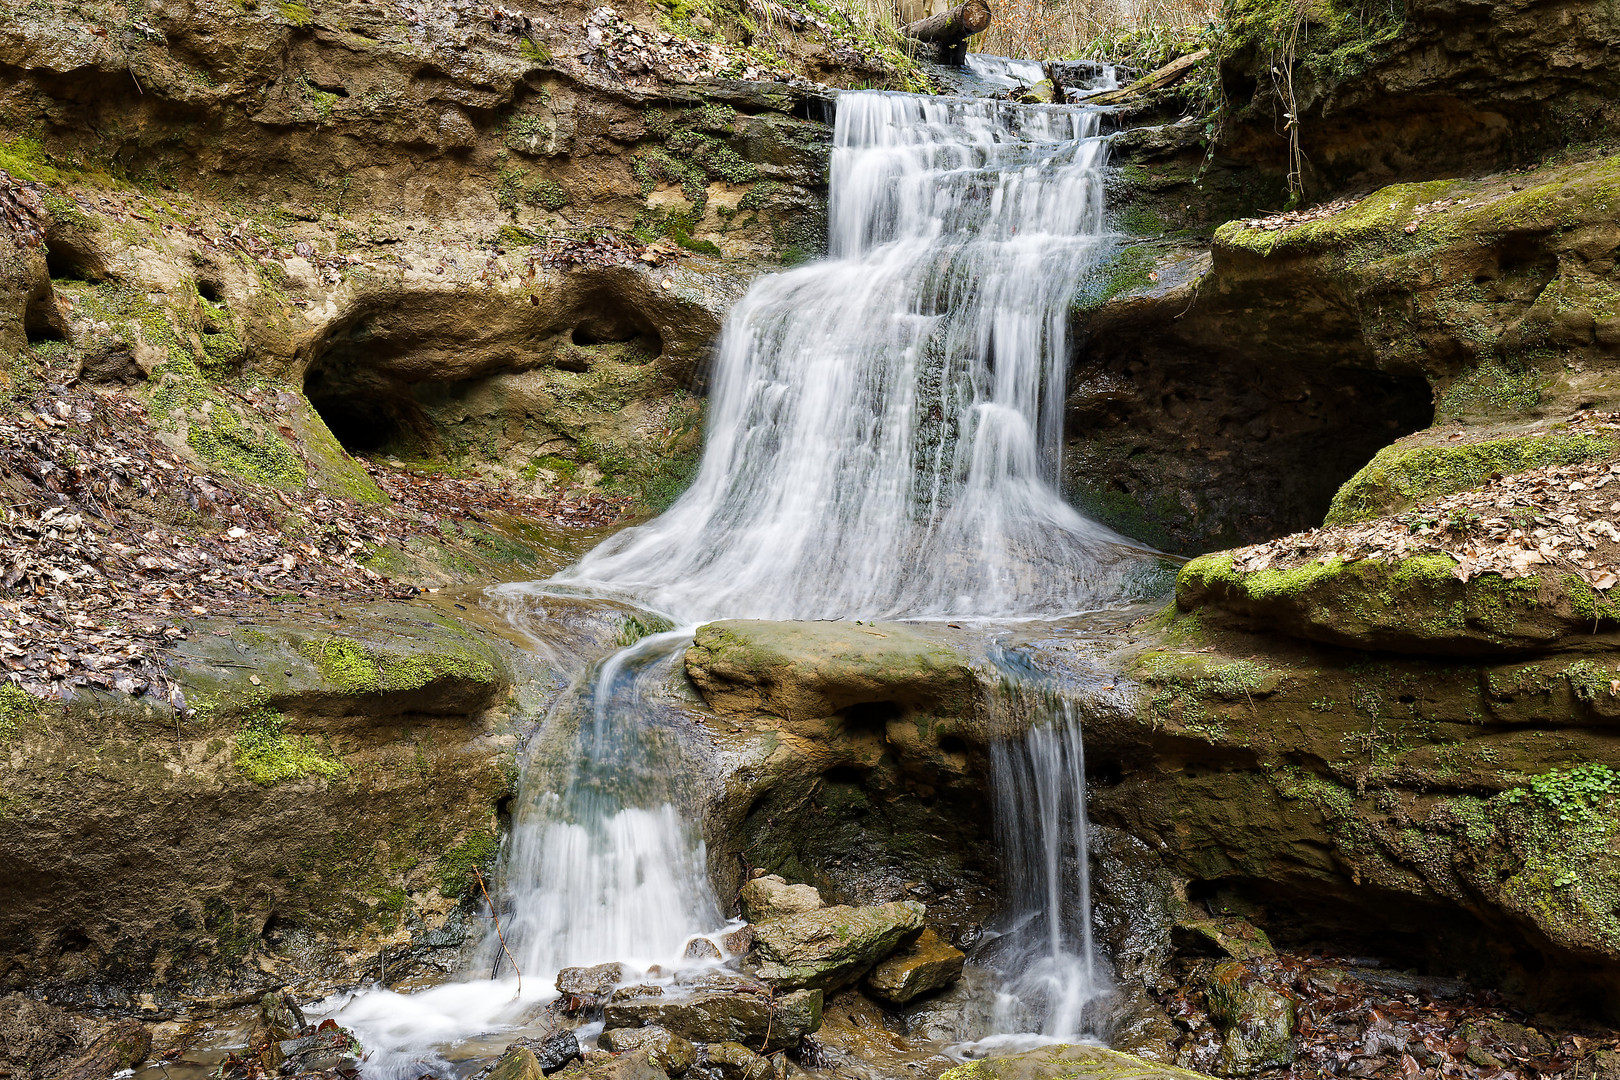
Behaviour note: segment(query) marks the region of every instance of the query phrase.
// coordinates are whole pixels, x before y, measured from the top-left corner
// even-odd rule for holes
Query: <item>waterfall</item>
[[[1070,303],[1113,242],[1103,226],[1103,143],[1096,111],[874,92],[840,94],[832,156],[828,259],[760,278],[730,313],[717,349],[704,454],[694,485],[660,518],[617,534],[549,582],[501,587],[505,597],[562,592],[620,600],[668,615],[687,629],[652,637],[610,657],[546,723],[530,748],[504,875],[505,933],[531,1000],[562,965],[621,960],[643,965],[676,960],[689,934],[714,929],[721,916],[704,877],[703,849],[674,786],[680,765],[647,708],[647,688],[669,670],[695,624],[717,618],[1025,617],[1082,611],[1120,600],[1151,553],[1076,512],[1058,494]],[[1004,1019],[1056,1035],[1080,1030],[1080,1009],[1099,983],[1092,956],[1084,836],[1084,779],[1077,725],[1066,721],[996,751],[999,815],[1013,866],[1031,868],[1016,890],[1020,926],[1005,936],[1023,1012]],[[523,1001],[498,1003],[471,983],[425,991],[409,1006],[385,991],[351,1003],[343,1015],[368,1039],[401,1049],[412,1036],[396,1025],[362,1023],[391,1003],[412,1017],[411,1030],[484,1030],[522,1017]],[[481,976],[506,955],[492,939],[482,955]],[[1021,824],[1029,806],[1038,807],[1038,833]]]
[[[718,347],[704,456],[694,485],[659,519],[615,535],[556,578],[558,584],[638,602],[693,623],[717,618],[994,617],[1081,611],[1116,599],[1139,564],[1142,549],[1067,506],[1058,493],[1070,302],[1112,242],[1104,229],[1103,158],[1096,111],[872,92],[840,95],[831,165],[828,260],[759,279],[729,316]]]
[[[1086,1034],[1085,1009],[1105,992],[1109,983],[1097,960],[1093,935],[1084,749],[1081,724],[1070,700],[1014,686],[1006,692],[1033,704],[1034,722],[1023,738],[995,740],[991,747],[996,836],[1007,883],[1009,905],[1004,928],[993,952],[995,964],[1006,973],[1005,991],[998,1002],[995,1026],[999,1032],[1035,1032],[1048,1037],[1071,1040]]]

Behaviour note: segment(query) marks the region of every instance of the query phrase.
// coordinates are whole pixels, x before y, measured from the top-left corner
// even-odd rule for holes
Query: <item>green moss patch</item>
[[[324,753],[312,737],[285,734],[285,719],[279,711],[262,706],[246,713],[235,736],[233,762],[238,771],[255,784],[269,786],[288,780],[311,776],[319,776],[329,780],[340,779],[348,774],[348,767],[334,756]]]
[[[433,650],[403,654],[371,650],[352,638],[330,637],[306,642],[299,648],[300,653],[312,661],[325,682],[351,695],[405,692],[421,689],[442,680],[455,680],[490,685],[497,681],[498,675],[491,661],[471,652]]]
[[[1387,447],[1340,488],[1331,505],[1324,524],[1330,527],[1378,518],[1438,496],[1460,492],[1480,486],[1497,474],[1511,474],[1551,465],[1561,465],[1613,457],[1620,448],[1612,438],[1587,434],[1552,434],[1534,437],[1508,438],[1449,446]]]
[[[499,853],[499,844],[495,834],[488,832],[479,832],[471,835],[444,851],[439,860],[440,894],[446,898],[455,899],[479,892],[476,871],[487,879]]]

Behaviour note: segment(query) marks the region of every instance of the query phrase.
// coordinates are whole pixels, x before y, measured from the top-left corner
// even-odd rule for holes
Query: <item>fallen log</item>
[[[991,10],[986,0],[966,0],[962,4],[944,13],[919,20],[903,27],[902,35],[919,41],[947,45],[959,42],[988,28],[992,17]]]
[[[1172,85],[1188,75],[1195,66],[1210,55],[1210,50],[1206,48],[1183,56],[1160,68],[1141,77],[1125,87],[1084,98],[1084,103],[1088,105],[1113,105],[1120,104],[1147,93]]]

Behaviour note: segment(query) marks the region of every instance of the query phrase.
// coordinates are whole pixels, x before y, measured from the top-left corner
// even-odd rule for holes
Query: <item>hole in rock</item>
[[[68,236],[54,232],[47,237],[46,252],[47,272],[52,280],[96,282],[107,280],[109,275],[99,255],[92,249]]]
[[[941,752],[948,755],[966,755],[968,748],[964,740],[954,735],[947,735],[940,738],[938,745]]]
[[[589,298],[571,332],[570,339],[572,345],[586,347],[595,345],[633,343],[650,359],[659,355],[663,350],[662,340],[656,328],[645,317],[612,297],[597,295]]]
[[[885,701],[879,702],[860,703],[849,707],[843,713],[845,731],[854,732],[858,731],[875,733],[881,735],[885,732],[888,722],[901,716],[903,711],[897,703]]]
[[[861,786],[864,779],[863,773],[851,766],[836,766],[823,773],[822,778],[824,784],[830,785]]]
[[[219,302],[221,298],[221,291],[217,283],[207,279],[199,279],[196,283],[197,292],[203,299],[213,303]]]

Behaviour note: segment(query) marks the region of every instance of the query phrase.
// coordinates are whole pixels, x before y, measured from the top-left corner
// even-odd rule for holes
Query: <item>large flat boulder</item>
[[[1154,1063],[1099,1047],[1075,1045],[1054,1045],[1018,1054],[969,1062],[943,1073],[940,1080],[1205,1080],[1202,1074]]]
[[[770,1052],[795,1046],[802,1037],[815,1031],[821,1026],[822,994],[819,989],[801,990],[771,998],[761,994],[718,991],[699,992],[686,997],[653,996],[608,1003],[604,1011],[605,1028],[610,1029],[658,1026],[691,1042],[738,1042]]]
[[[925,906],[914,900],[864,907],[837,906],[788,916],[757,925],[753,957],[761,978],[779,987],[808,987],[831,990],[853,983],[907,939],[922,931]]]

